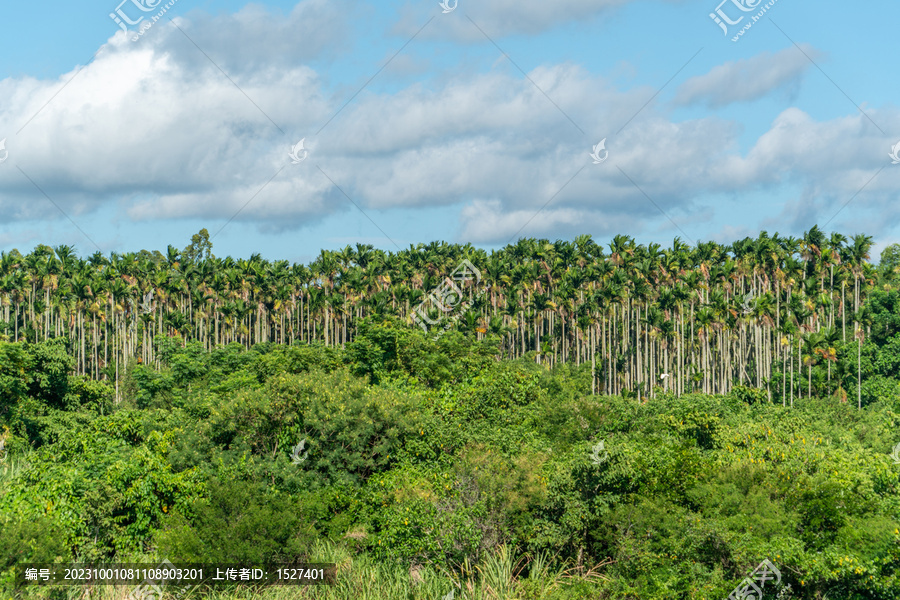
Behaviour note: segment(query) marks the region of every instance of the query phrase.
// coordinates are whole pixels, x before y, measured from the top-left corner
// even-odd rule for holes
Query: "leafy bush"
[[[303,560],[314,537],[314,530],[301,516],[297,502],[282,494],[267,493],[265,486],[249,482],[213,479],[207,482],[208,492],[206,497],[195,500],[190,507],[191,517],[187,517],[182,510],[176,510],[164,519],[162,528],[156,533],[155,540],[159,553],[174,562],[265,564],[275,562]]]
[[[303,343],[292,346],[281,346],[273,348],[271,352],[265,354],[256,361],[253,369],[261,384],[274,375],[284,373],[295,374],[304,373],[314,370],[329,373],[344,366],[344,351],[338,347],[327,347],[321,344],[310,345]]]
[[[0,514],[0,583],[11,588],[14,577],[14,568],[21,563],[57,562],[71,559],[71,551],[61,527],[51,518],[46,516],[35,517],[10,514]]]
[[[837,537],[838,532],[846,523],[846,512],[847,506],[843,491],[839,485],[833,482],[825,481],[802,493],[799,500],[797,509],[800,515],[798,526],[798,531],[805,544],[810,548],[818,551],[833,543]]]
[[[754,404],[768,402],[768,396],[765,390],[741,385],[736,385],[729,394],[739,401],[748,404]]]
[[[365,319],[360,323],[358,336],[347,346],[346,358],[354,374],[368,377],[372,383],[379,383],[396,377],[435,388],[466,381],[495,361],[499,342],[495,337],[479,341],[455,331],[447,332],[436,339],[436,332],[426,333],[420,330],[402,326],[396,318],[384,317]]]

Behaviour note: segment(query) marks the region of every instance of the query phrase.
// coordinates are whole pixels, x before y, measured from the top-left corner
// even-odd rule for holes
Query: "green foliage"
[[[900,275],[900,244],[895,243],[887,246],[882,250],[878,267],[879,274],[884,280],[891,281],[896,281]]]
[[[881,375],[877,375],[863,380],[862,389],[862,402],[864,406],[881,402],[891,405],[900,401],[900,381],[893,378]]]
[[[895,377],[900,371],[900,334],[891,337],[881,346],[877,348],[876,355],[873,366],[874,374],[887,377]]]
[[[729,394],[739,401],[749,404],[768,402],[768,397],[765,390],[739,385],[734,387]]]
[[[209,370],[209,358],[202,344],[198,342],[191,342],[182,350],[172,355],[167,361],[172,373],[172,377],[176,385],[185,386],[190,382],[201,378],[207,374]]]
[[[0,419],[9,420],[12,412],[17,403],[25,399],[28,393],[28,381],[30,366],[25,345],[0,342]]]
[[[31,416],[45,414],[48,409],[71,409],[83,402],[102,402],[103,394],[99,385],[77,384],[77,389],[71,391],[69,372],[73,369],[74,362],[71,356],[67,354],[64,340],[60,338],[37,344],[11,344],[0,341],[0,423],[5,421],[21,432],[24,420]]]
[[[344,563],[344,579],[362,587],[356,566],[376,560],[389,567],[366,572],[389,597],[404,597],[411,589],[409,571],[430,564],[436,573],[415,589],[467,589],[522,598],[723,598],[765,557],[777,565],[792,589],[807,597],[896,599],[900,583],[900,473],[888,454],[897,443],[896,335],[862,346],[864,410],[833,397],[796,399],[792,408],[769,402],[765,390],[738,386],[728,396],[658,394],[654,397],[589,396],[589,366],[548,368],[526,360],[496,360],[491,343],[451,331],[435,340],[390,319],[375,322],[345,350],[313,345],[204,348],[177,338],[157,338],[161,366],[130,364],[123,385],[125,402],[113,403],[109,383],[68,375],[56,345],[0,344],[0,376],[9,427],[0,429],[9,457],[0,466],[0,568],[8,583],[13,563],[31,559],[114,561],[150,554],[175,561],[264,563],[329,555]],[[856,374],[835,369],[834,378],[852,394]],[[840,347],[839,355],[855,362],[855,342]],[[578,576],[593,568],[601,577]],[[523,555],[521,573],[513,557]],[[557,575],[568,568],[573,580]]]
[[[96,381],[83,376],[69,376],[67,391],[64,404],[70,407],[77,406],[98,414],[107,414],[113,409],[114,401],[114,389],[106,382]]]
[[[190,263],[194,263],[207,260],[211,258],[215,258],[212,252],[213,245],[210,239],[209,234],[206,228],[202,228],[199,232],[191,237],[191,243],[180,253],[183,260]]]
[[[312,527],[303,519],[296,501],[285,495],[267,492],[264,486],[244,481],[214,479],[207,482],[208,494],[192,502],[190,508],[191,518],[177,508],[164,521],[162,528],[157,531],[155,540],[159,553],[174,561],[213,564],[239,563],[260,565],[275,562],[302,560],[308,553],[309,544],[314,538]]]
[[[67,353],[64,339],[58,338],[45,342],[28,346],[30,357],[28,368],[29,395],[44,402],[49,406],[55,408],[67,408],[66,399],[68,388],[68,375],[74,367],[74,359]]]
[[[825,481],[801,493],[797,507],[800,517],[798,529],[802,539],[810,548],[819,551],[835,542],[839,530],[846,524],[846,513],[847,507],[843,492],[836,482]]]
[[[0,514],[0,588],[4,587],[11,588],[14,575],[13,568],[22,563],[56,562],[67,559],[71,553],[61,528],[52,518],[45,516],[36,517],[10,514]]]
[[[475,340],[458,332],[448,332],[434,339],[436,334],[402,326],[395,318],[364,319],[360,324],[358,337],[347,346],[347,359],[356,375],[366,376],[374,383],[383,382],[395,376],[430,387],[437,388],[466,381],[495,360],[498,343],[497,339]]]
[[[242,424],[239,432],[254,448],[274,451],[276,435],[286,429],[297,432],[290,445],[307,438],[309,456],[302,469],[314,472],[329,482],[363,482],[374,473],[385,470],[402,458],[431,457],[438,451],[433,445],[420,441],[426,429],[431,429],[430,420],[417,397],[396,390],[371,388],[345,371],[329,373],[313,372],[295,375],[279,375],[268,380],[265,396],[250,397],[228,408]],[[222,413],[222,417],[213,416],[213,422],[235,418]],[[283,443],[282,451],[285,455],[290,451]]]
[[[871,339],[875,344],[880,346],[886,344],[889,339],[900,334],[900,291],[894,290],[889,291],[879,290],[874,290],[863,307],[863,318],[872,325]]]
[[[152,431],[145,444],[135,449],[126,460],[119,460],[109,465],[105,479],[116,489],[123,490],[123,505],[120,517],[126,522],[125,533],[131,540],[147,540],[169,508],[181,506],[200,489],[192,469],[173,474],[169,463],[165,459],[175,433],[161,434]]]
[[[128,367],[125,377],[125,395],[127,399],[132,400],[137,408],[145,408],[167,406],[171,404],[173,391],[175,384],[174,379],[170,372],[156,370],[149,366],[138,364],[133,364]]]
[[[314,369],[331,372],[343,366],[343,351],[336,347],[329,347],[319,344],[311,345],[302,344],[293,346],[281,346],[260,357],[256,363],[255,370],[260,382],[264,382],[270,377],[279,373],[289,373],[293,374],[304,373]]]

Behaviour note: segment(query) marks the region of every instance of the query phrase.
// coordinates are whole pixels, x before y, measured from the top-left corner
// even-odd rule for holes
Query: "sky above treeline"
[[[340,0],[274,0],[250,4],[233,0],[49,0],[35,3],[5,2],[0,7],[0,197],[0,250],[28,251],[41,243],[74,245],[81,255],[184,247],[201,227],[209,229],[216,254],[308,262],[323,249],[365,243],[390,251],[438,239],[496,249],[520,237],[571,238],[587,232],[603,245],[618,233],[669,246],[676,236],[689,243],[710,240],[726,243],[764,231],[797,236],[817,223],[824,231],[871,234],[875,241],[873,261],[884,246],[900,241],[900,156],[900,84],[895,63],[900,3],[875,0],[862,7],[829,1],[762,0],[461,0],[363,3]]]

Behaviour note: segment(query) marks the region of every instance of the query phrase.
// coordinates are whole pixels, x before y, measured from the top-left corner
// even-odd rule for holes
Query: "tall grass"
[[[16,477],[30,467],[30,459],[33,451],[30,447],[24,452],[17,455],[13,456],[8,447],[0,447],[0,491],[8,489],[10,482]]]

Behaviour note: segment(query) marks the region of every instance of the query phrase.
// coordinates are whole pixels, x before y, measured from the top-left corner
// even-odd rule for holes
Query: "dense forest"
[[[838,344],[854,338],[860,347],[870,327],[859,311],[876,281],[876,270],[869,262],[870,236],[825,235],[816,226],[800,238],[762,235],[726,246],[707,241],[692,249],[676,238],[671,248],[638,245],[627,236],[615,236],[607,253],[586,234],[572,242],[525,239],[492,254],[472,247],[433,243],[390,254],[362,244],[339,251],[324,251],[309,265],[265,261],[255,254],[249,260],[213,257],[207,230],[202,230],[182,252],[169,245],[167,255],[147,252],[76,257],[72,248],[40,246],[25,257],[15,251],[0,256],[3,340],[36,342],[64,336],[76,361],[76,373],[118,383],[130,359],[160,365],[154,343],[155,335],[178,335],[207,349],[237,341],[247,349],[264,341],[282,344],[313,343],[343,347],[357,337],[361,320],[370,316],[392,315],[413,323],[416,307],[429,300],[463,259],[478,269],[478,281],[469,280],[462,291],[470,296],[472,306],[454,326],[461,331],[500,337],[503,356],[514,359],[534,350],[537,363],[592,363],[595,394],[652,394],[657,383],[679,395],[690,392],[727,393],[736,382],[766,389],[769,397],[785,402],[797,397],[847,392],[839,385],[843,375],[827,368],[825,378],[812,379],[815,364],[842,365],[835,354]],[[894,277],[892,267],[880,275]]]
[[[674,242],[670,249],[617,235],[605,249],[584,235],[571,242],[525,239],[490,254],[475,247],[433,243],[390,254],[365,245],[323,252],[309,265],[215,257],[205,229],[182,250],[77,257],[71,247],[39,246],[25,256],[16,251],[0,254],[0,592],[15,597],[72,597],[63,589],[13,589],[14,567],[24,562],[224,562],[323,561],[339,565],[336,586],[261,590],[191,590],[216,597],[551,599],[724,599],[765,559],[779,568],[779,583],[764,598],[899,599],[900,577],[900,245],[888,246],[877,266],[870,263],[871,238],[811,230],[798,239],[766,234],[728,244]],[[129,590],[92,589],[91,597],[126,599]]]

